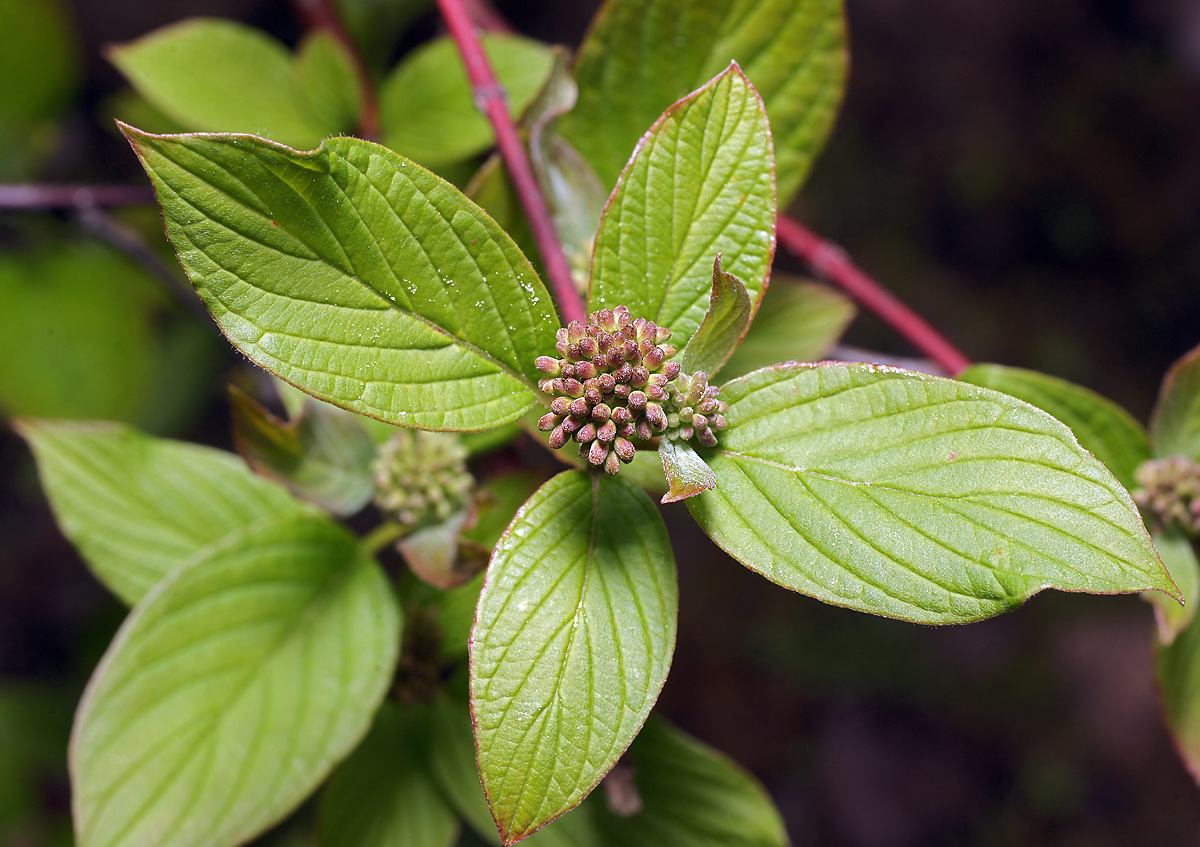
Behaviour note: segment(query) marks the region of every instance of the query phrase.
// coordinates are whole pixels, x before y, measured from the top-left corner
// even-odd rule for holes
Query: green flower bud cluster
[[[467,450],[455,436],[440,433],[400,429],[380,448],[372,466],[376,490],[375,503],[380,509],[398,523],[409,530],[444,521],[467,506],[474,486],[474,479],[466,468]]]
[[[695,438],[704,446],[713,447],[718,443],[715,432],[725,429],[727,425],[724,413],[729,409],[726,403],[717,399],[719,388],[709,385],[706,372],[698,371],[690,376],[682,375],[669,387],[669,397],[666,407],[668,411],[666,436],[674,440],[689,441]]]
[[[1132,491],[1133,498],[1158,531],[1175,528],[1192,537],[1200,537],[1200,464],[1185,456],[1174,456],[1169,458],[1147,461],[1138,468],[1135,476],[1140,487]]]
[[[538,370],[548,375],[538,386],[553,397],[550,412],[538,421],[538,429],[550,433],[549,444],[557,450],[572,439],[580,445],[579,457],[615,476],[621,462],[631,462],[635,454],[634,439],[645,441],[667,429],[667,415],[662,404],[668,397],[667,385],[679,375],[679,365],[671,360],[677,349],[666,343],[672,332],[643,318],[632,319],[626,306],[592,312],[586,325],[576,320],[558,331],[556,348],[561,358],[542,356],[535,361]]]

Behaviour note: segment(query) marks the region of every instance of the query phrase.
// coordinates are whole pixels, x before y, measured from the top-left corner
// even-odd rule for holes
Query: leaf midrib
[[[294,258],[311,262],[317,262],[339,273],[343,278],[353,281],[382,301],[384,310],[391,311],[411,319],[425,326],[432,331],[449,339],[450,343],[460,347],[494,365],[498,370],[515,379],[535,394],[540,396],[535,384],[522,372],[515,371],[507,364],[495,358],[492,354],[414,311],[402,309],[393,301],[354,273],[347,273],[344,269],[324,258],[319,251],[312,250],[316,257],[291,256]],[[261,249],[289,256],[293,255],[255,239],[205,212],[182,195],[177,187],[169,183],[161,173],[157,171],[159,178],[158,183],[170,191],[172,196],[211,223],[238,237],[259,245]],[[188,227],[177,223],[177,231],[190,244],[216,267],[243,283],[266,295],[317,305],[322,305],[315,302],[280,294],[261,287],[250,279],[243,276],[222,264],[205,248],[199,245],[187,232]],[[187,174],[200,181],[226,198],[240,209],[246,208],[242,203],[220,187],[175,159],[168,157],[160,149],[158,154]],[[223,169],[231,178],[244,186],[263,202],[251,186],[247,186],[237,175],[227,169]],[[265,329],[245,315],[231,309],[221,301],[228,311],[253,324],[265,333]],[[280,222],[279,227],[307,248],[312,249],[307,243]],[[326,229],[335,243],[345,254],[345,247],[326,225]],[[204,275],[205,285],[212,291],[209,275]],[[303,336],[303,340],[314,341],[327,340]],[[286,184],[295,191],[291,184],[279,177]],[[385,260],[391,273],[391,264]],[[348,264],[352,264],[346,255]],[[363,173],[356,168],[357,173]],[[355,345],[345,345],[352,348]],[[303,196],[297,191],[298,196]]]

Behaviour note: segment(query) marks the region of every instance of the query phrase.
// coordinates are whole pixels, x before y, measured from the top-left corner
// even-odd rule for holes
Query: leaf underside
[[[123,127],[154,184],[169,236],[194,286],[226,336],[253,361],[318,398],[391,423],[433,430],[483,430],[516,420],[537,399],[535,358],[554,347],[558,321],[548,293],[521,252],[490,218],[449,184],[384,147],[352,138],[331,138],[309,154],[247,136],[217,135],[152,136]]]
[[[356,539],[343,528],[320,516],[282,518],[196,559],[157,586],[132,612],[95,672],[77,714],[70,749],[76,843],[83,847],[170,844],[174,847],[232,847],[264,830],[298,805],[362,737],[391,680],[398,650],[400,614],[382,569],[361,554]]]
[[[827,363],[819,365],[783,365],[757,371],[723,387],[729,425],[716,450],[702,452],[717,477],[717,487],[687,501],[696,521],[731,555],[775,582],[833,604],[916,622],[953,623],[982,619],[1012,608],[1043,588],[1118,594],[1151,588],[1177,595],[1127,493],[1103,466],[1082,449],[1065,426],[1039,410],[1000,393],[944,379],[875,366]]]
[[[754,305],[746,289],[736,277],[722,270],[719,255],[714,261],[709,305],[699,327],[688,343],[681,356],[681,366],[684,373],[692,374],[700,370],[711,378],[718,372],[735,350],[744,336],[752,318]]]
[[[1159,457],[1185,455],[1200,462],[1200,347],[1197,347],[1173,364],[1162,384],[1160,395],[1151,419],[1150,430],[1154,454]]]
[[[288,515],[311,514],[316,510],[295,499],[281,487],[255,476],[237,456],[213,448],[151,437],[123,424],[100,422],[21,421],[17,428],[30,444],[37,459],[40,477],[60,527],[102,582],[128,605],[136,604],[158,581],[206,547],[229,542],[264,522]]]
[[[638,144],[605,209],[596,236],[588,295],[590,310],[626,305],[634,317],[644,317],[672,330],[674,343],[681,348],[695,334],[709,307],[713,281],[712,267],[715,256],[722,253],[724,268],[742,281],[755,308],[764,291],[774,249],[775,193],[772,142],[761,100],[738,68],[733,66],[667,110]]]
[[[484,788],[505,844],[512,844],[579,803],[611,768],[642,725],[664,681],[674,645],[677,603],[674,562],[666,532],[655,506],[641,490],[619,478],[567,470],[544,485],[520,511],[496,548],[479,602],[471,647],[471,694],[480,772]]]

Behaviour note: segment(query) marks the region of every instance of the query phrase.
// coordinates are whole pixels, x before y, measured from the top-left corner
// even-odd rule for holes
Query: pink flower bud
[[[552,412],[543,416],[538,420],[537,427],[540,431],[552,431],[558,424],[560,415],[559,417]]]
[[[561,416],[568,414],[569,410],[570,400],[565,397],[559,396],[554,398],[551,404],[551,411],[555,414]]]
[[[592,443],[588,453],[588,460],[591,465],[598,467],[603,464],[608,454],[609,450],[608,446],[597,439]]]
[[[604,467],[606,474],[614,476],[619,472],[618,454],[610,451],[606,457]]]
[[[610,443],[616,438],[617,432],[617,425],[610,419],[597,429],[597,439],[605,443]]]
[[[539,356],[535,361],[535,365],[538,370],[549,375],[554,376],[560,373],[561,364],[559,360],[549,356]]]
[[[590,405],[585,398],[580,397],[572,401],[569,406],[570,413],[574,416],[584,417],[588,415],[590,411]]]
[[[636,449],[630,440],[624,437],[619,436],[614,443],[614,450],[622,462],[628,463],[632,461],[636,453]]]
[[[596,438],[597,432],[596,426],[592,423],[587,423],[574,435],[576,441],[582,444],[590,442]]]
[[[602,423],[609,420],[612,415],[612,410],[607,404],[599,403],[592,408],[591,414],[592,420]]]
[[[549,438],[549,446],[555,449],[561,448],[567,442],[568,435],[560,425],[553,430]]]

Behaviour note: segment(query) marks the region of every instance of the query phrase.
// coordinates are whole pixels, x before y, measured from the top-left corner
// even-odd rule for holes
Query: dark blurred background
[[[971,358],[1039,369],[1090,386],[1146,420],[1165,367],[1200,341],[1200,2],[1185,0],[848,0],[853,69],[839,126],[793,211],[805,223],[845,247],[862,267],[933,322]],[[1175,757],[1157,716],[1150,607],[1136,597],[1040,596],[1009,616],[965,627],[923,628],[838,610],[778,589],[723,557],[675,511],[668,512],[681,570],[681,638],[661,710],[688,730],[741,761],[763,780],[784,812],[794,843],[851,847],[1200,844],[1200,793]],[[122,615],[57,533],[37,491],[32,465],[18,440],[0,435],[0,689],[0,758],[20,744],[6,733],[5,709],[41,716],[46,741],[32,785],[0,787],[0,803],[30,802],[62,822],[67,812],[65,769],[56,748],[87,676]],[[51,181],[136,182],[144,178],[127,146],[98,119],[100,106],[122,83],[99,50],[190,15],[233,16],[294,43],[300,32],[284,0],[73,0],[86,81],[40,178]],[[595,7],[594,2],[498,2],[497,7],[519,30],[545,40],[576,45]],[[204,408],[175,436],[228,446],[228,417],[218,379],[211,380]],[[878,321],[862,315],[849,331],[849,343],[894,354],[915,353]],[[64,841],[64,829],[32,824],[12,831],[4,847]],[[425,14],[407,36],[413,42],[437,32],[436,18]],[[0,249],[24,223],[0,214]]]

